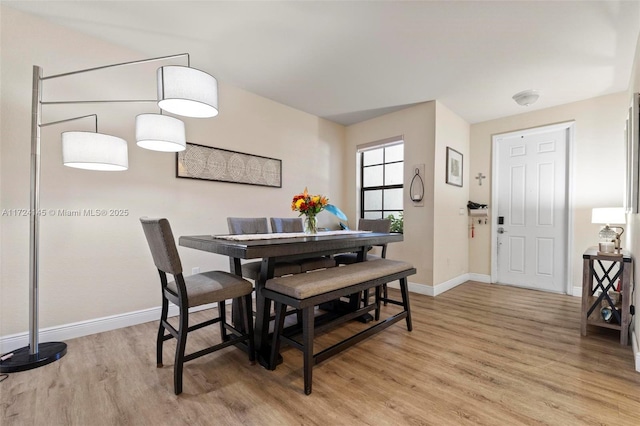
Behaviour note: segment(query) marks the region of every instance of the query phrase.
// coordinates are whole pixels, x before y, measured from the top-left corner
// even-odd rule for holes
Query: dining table
[[[403,241],[403,235],[399,233],[377,233],[365,231],[340,230],[320,232],[316,234],[290,233],[225,235],[205,235],[179,236],[180,246],[222,255],[229,256],[230,272],[242,276],[242,260],[251,259],[261,259],[260,272],[259,276],[255,281],[255,318],[254,335],[258,361],[261,365],[268,367],[270,349],[269,330],[271,303],[261,294],[267,280],[274,278],[274,266],[276,262],[294,261],[300,259],[351,252],[357,253],[358,261],[366,261],[366,252],[373,246]],[[234,300],[232,319],[237,326],[243,323],[241,319],[241,305]]]

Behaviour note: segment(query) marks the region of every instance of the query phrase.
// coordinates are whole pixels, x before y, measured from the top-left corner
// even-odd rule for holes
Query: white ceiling
[[[416,103],[437,99],[469,122],[473,123],[627,90],[640,26],[640,2],[636,1],[367,1],[276,2],[150,1],[25,1],[15,2],[2,0],[2,4],[43,17],[56,23],[141,52],[142,57],[190,52],[192,66],[207,71],[223,82],[338,123],[350,124]],[[538,89],[541,94],[539,101],[526,109],[513,102],[512,95],[525,89]]]

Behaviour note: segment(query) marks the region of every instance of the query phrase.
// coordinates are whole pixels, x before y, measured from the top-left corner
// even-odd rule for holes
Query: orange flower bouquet
[[[311,234],[317,234],[317,220],[316,215],[325,209],[328,204],[328,200],[327,197],[320,195],[309,195],[307,188],[305,188],[304,192],[293,197],[291,207],[292,211],[296,211],[300,212],[299,216],[305,215],[305,232]]]

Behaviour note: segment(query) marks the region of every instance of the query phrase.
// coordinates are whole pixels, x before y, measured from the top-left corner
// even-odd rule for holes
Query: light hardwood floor
[[[314,368],[313,395],[304,396],[301,352],[288,348],[283,351],[285,361],[274,372],[249,363],[245,354],[233,347],[185,364],[183,395],[173,395],[173,343],[165,344],[165,368],[155,368],[155,338],[157,323],[153,322],[67,341],[69,354],[57,362],[35,370],[13,374],[0,385],[1,425],[361,425],[457,425],[474,424],[497,425],[539,424],[562,425],[640,425],[640,373],[635,372],[631,347],[620,347],[617,335],[607,330],[589,330],[588,337],[580,337],[580,298],[508,287],[468,282],[434,298],[412,294],[413,332],[407,332],[403,321]],[[362,326],[356,322],[318,338],[319,347]],[[212,328],[216,335],[211,338],[204,329],[193,334],[187,348],[217,337],[217,327]]]

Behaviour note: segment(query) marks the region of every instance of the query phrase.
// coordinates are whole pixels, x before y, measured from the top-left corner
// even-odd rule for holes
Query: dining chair
[[[270,220],[271,227],[274,233],[284,233],[303,232],[304,230],[303,222],[302,218],[275,218],[271,217]]]
[[[236,275],[220,271],[211,271],[184,277],[180,259],[170,225],[167,219],[140,218],[141,223],[156,267],[160,276],[162,300],[162,309],[157,338],[157,368],[163,367],[163,342],[173,338],[177,340],[174,364],[174,391],[176,395],[182,393],[183,381],[183,364],[188,361],[241,342],[247,342],[249,359],[252,363],[255,359],[252,311],[252,283]],[[188,332],[219,323],[222,342],[204,349],[185,355]],[[189,308],[217,302],[219,316],[189,327]],[[244,333],[226,322],[225,299],[239,299],[243,311]],[[169,301],[179,307],[178,330],[167,321]],[[174,281],[168,282],[167,274],[172,274]]]
[[[302,218],[270,218],[271,227],[274,233],[300,232],[304,232],[303,222]],[[335,260],[329,256],[319,256],[321,257],[316,257],[301,259],[294,262],[300,265],[301,272],[306,272],[314,270],[328,268],[337,266]]]
[[[269,228],[267,218],[237,217],[228,217],[227,220],[229,231],[232,235],[251,234],[264,234],[269,233]]]
[[[363,231],[368,231],[378,233],[390,233],[391,221],[390,219],[360,219],[358,226],[358,230]],[[351,264],[357,262],[357,253],[345,253],[334,256],[337,264]],[[385,244],[379,246],[382,250],[380,256],[367,253],[367,260],[371,260],[381,258],[386,258],[386,253],[387,245]]]
[[[391,219],[360,219],[358,225],[358,230],[363,231],[367,231],[379,233],[389,233],[391,226]],[[334,256],[335,261],[338,265],[347,264],[352,264],[357,262],[357,253],[345,253]],[[367,260],[372,260],[382,258],[386,258],[387,245],[383,244],[378,246],[381,247],[381,252],[380,256],[368,253],[366,255]],[[382,291],[383,289],[383,297],[384,305],[387,306],[388,292],[387,285],[383,284]],[[365,298],[369,295],[365,293]]]
[[[234,235],[249,234],[264,234],[269,233],[269,224],[267,218],[228,217],[227,220],[229,232]],[[280,276],[301,273],[301,269],[298,263],[292,262],[276,262],[274,269],[274,276]],[[243,278],[246,277],[255,280],[259,279],[261,270],[262,261],[253,261],[241,264]]]

